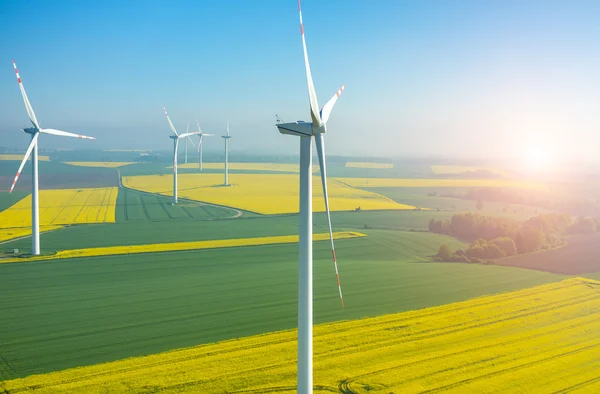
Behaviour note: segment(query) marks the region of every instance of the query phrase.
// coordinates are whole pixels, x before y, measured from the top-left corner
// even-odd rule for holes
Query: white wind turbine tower
[[[303,27],[300,0],[298,0],[298,7],[303,49],[309,96],[311,122],[277,123],[277,127],[282,134],[288,134],[300,137],[300,183],[299,254],[298,322],[298,393],[312,393],[313,388],[312,347],[313,303],[312,280],[312,175],[312,139],[315,138],[321,172],[321,177],[333,259],[337,278],[339,295],[343,306],[343,299],[337,266],[333,240],[327,190],[326,164],[324,135],[331,111],[338,98],[346,86],[344,85],[336,93],[323,107],[320,111],[310,69]]]
[[[163,109],[168,121],[170,128],[174,135],[169,136],[174,142],[174,147],[173,170],[173,202],[175,205],[178,201],[177,192],[177,164],[178,144],[179,140],[183,138],[189,138],[189,136],[198,134],[198,132],[193,132],[191,133],[187,132],[183,134],[178,134],[174,126],[171,121],[167,111],[163,104]]]
[[[13,65],[24,102],[26,110],[33,127],[23,129],[23,131],[31,135],[31,141],[20,165],[9,192],[12,192],[26,162],[31,154],[32,160],[32,255],[40,255],[39,227],[39,206],[38,173],[38,147],[37,142],[40,134],[47,134],[87,139],[94,139],[96,138],[53,129],[44,129],[40,127],[26,93],[16,65],[13,59]]]
[[[199,134],[199,143],[198,147],[199,157],[199,170],[201,171],[203,168],[203,137],[212,136],[214,136],[214,134],[210,134],[202,133],[199,123],[198,118],[196,118],[196,122]]]
[[[224,140],[225,144],[225,154],[224,175],[224,186],[229,186],[228,179],[228,157],[229,141],[232,137],[230,136],[229,127],[229,122],[227,122],[227,128],[226,130],[227,134],[222,136]]]

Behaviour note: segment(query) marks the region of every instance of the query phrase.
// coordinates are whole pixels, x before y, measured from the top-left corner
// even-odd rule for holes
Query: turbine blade
[[[329,206],[327,187],[326,164],[324,135],[320,132],[315,138],[321,174],[322,185],[326,211],[332,254],[335,270],[338,287],[342,308],[344,308],[344,304],[336,257],[333,238],[332,229]]]
[[[298,8],[300,20],[300,24],[304,57],[308,86],[309,99],[310,105],[311,115],[313,124],[319,126],[322,124],[321,119],[319,113],[319,107],[310,68],[308,56],[306,43],[305,39],[304,30],[300,0],[298,0]]]
[[[229,123],[227,120],[227,136],[231,135],[230,134],[229,127]]]
[[[216,136],[213,134],[209,134],[203,133],[202,135],[206,137],[207,136]]]
[[[201,128],[199,124],[198,118],[196,116],[196,122],[198,130],[198,132],[202,133],[201,132]]]
[[[178,135],[174,126],[171,121],[167,111],[164,105],[163,104],[163,109],[167,118],[168,122],[172,132],[177,136],[179,136]]]
[[[323,124],[327,123],[331,113],[332,109],[336,102],[339,97],[345,88],[344,84],[329,101],[325,104],[321,110],[321,114],[320,114]]]
[[[191,140],[190,136],[188,136],[186,137],[193,146],[196,147],[196,144],[192,141],[194,140]]]
[[[181,139],[189,136],[201,134],[198,132],[189,132],[191,133],[186,133],[179,135],[178,134],[179,139]]]
[[[39,125],[32,107],[29,101],[17,68],[16,64],[13,59],[13,65],[22,95],[26,109],[27,112],[30,119],[30,120],[34,126],[35,127],[39,129]]]
[[[72,133],[54,129],[40,129],[39,131],[42,133],[47,134],[70,137],[78,138],[95,140],[97,138],[88,136]]]
[[[36,133],[32,139],[21,163],[14,179],[12,185],[10,189],[11,194],[17,182],[23,168],[26,162],[30,156],[33,149],[37,142],[38,136],[39,138],[39,133]]]

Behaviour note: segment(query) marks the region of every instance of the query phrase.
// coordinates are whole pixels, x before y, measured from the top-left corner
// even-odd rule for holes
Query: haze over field
[[[320,98],[329,97],[345,82],[347,89],[331,120],[328,146],[330,154],[365,155],[428,155],[494,157],[529,161],[550,157],[554,160],[595,160],[600,124],[597,108],[600,101],[600,77],[597,46],[600,36],[597,20],[600,3],[592,1],[551,2],[545,1],[381,1],[377,2],[334,0],[305,3],[307,40],[311,57],[320,65],[312,70]],[[16,148],[26,147],[27,136],[16,131],[28,123],[9,61],[16,59],[41,124],[96,136],[95,148],[165,149],[168,132],[160,106],[166,104],[179,130],[185,129],[186,122],[198,115],[205,130],[221,134],[229,117],[233,136],[232,151],[297,153],[298,147],[274,129],[275,112],[287,121],[306,118],[306,83],[302,66],[296,9],[285,2],[271,0],[258,2],[85,2],[37,3],[33,6],[4,2],[0,7],[0,34],[6,38],[0,50],[0,105],[3,109],[0,124],[0,145]],[[78,147],[77,141],[48,138],[43,143],[45,148]],[[220,144],[207,141],[207,151],[219,149]]]

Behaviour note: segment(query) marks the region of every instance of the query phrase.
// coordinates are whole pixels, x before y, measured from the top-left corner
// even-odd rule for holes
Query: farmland
[[[189,199],[229,206],[263,214],[273,214],[294,213],[298,212],[298,176],[281,174],[240,174],[232,175],[230,179],[234,186],[228,187],[222,187],[223,177],[217,174],[179,174],[179,196]],[[328,187],[331,210],[353,210],[359,207],[363,210],[396,210],[413,209],[414,207],[398,203],[377,194],[347,186],[333,180],[329,180]],[[122,181],[124,186],[138,190],[165,195],[172,194],[172,176],[151,175],[149,176],[125,176]],[[313,177],[314,212],[325,211],[319,177]]]
[[[118,222],[135,221],[169,221],[174,220],[178,221],[187,220],[210,220],[224,218],[232,218],[239,214],[236,210],[190,201],[181,200],[177,205],[172,205],[172,198],[155,194],[149,194],[123,188],[121,188],[116,203],[116,219]]]
[[[113,168],[120,167],[135,164],[134,162],[66,162],[64,163],[72,166],[87,167]]]
[[[597,371],[600,366],[600,343],[596,334],[600,328],[600,319],[595,312],[600,306],[600,282],[576,278],[552,284],[420,310],[365,319],[316,326],[314,340],[315,392],[368,393],[373,391],[396,392],[486,392],[491,391],[522,392],[564,392],[568,391],[597,392],[600,388]],[[125,360],[4,382],[4,392],[29,392],[84,391],[91,393],[148,390],[174,392],[295,392],[296,330],[289,330]]]
[[[115,221],[115,208],[118,190],[114,188],[92,188],[88,189],[72,189],[44,190],[40,191],[40,225],[64,225],[80,223],[102,223]],[[0,212],[0,228],[31,227],[31,196],[29,195],[4,211]]]
[[[232,163],[228,163],[228,169],[234,171],[239,170],[243,171],[264,172],[280,172],[299,173],[299,165],[295,164],[269,163],[238,163],[234,162]],[[224,170],[224,163],[203,163],[203,170]],[[194,163],[178,164],[178,169],[198,169],[200,164]],[[318,171],[319,167],[314,165],[313,171]],[[168,167],[172,169],[172,166]]]
[[[38,383],[41,392],[94,386],[118,392],[117,384],[131,384],[128,373],[118,375],[107,362],[153,354],[150,360],[165,360],[163,352],[200,345],[180,352],[191,352],[228,346],[234,342],[214,343],[256,335],[234,343],[249,341],[262,349],[258,353],[236,352],[214,358],[189,356],[200,363],[194,371],[225,371],[223,377],[189,375],[197,380],[208,379],[217,386],[190,386],[192,391],[230,391],[230,386],[220,386],[238,360],[264,359],[268,365],[277,364],[275,380],[250,373],[247,380],[231,380],[231,388],[263,391],[252,382],[264,379],[265,386],[288,387],[294,383],[295,333],[290,330],[296,327],[297,280],[298,184],[297,166],[289,164],[241,163],[229,176],[233,186],[222,187],[222,173],[195,173],[197,164],[179,174],[179,204],[172,205],[172,176],[163,163],[140,163],[120,167],[124,187],[41,191],[43,225],[67,226],[42,234],[42,256],[35,258],[1,258],[0,269],[0,314],[6,323],[0,326],[0,381],[0,390],[26,389]],[[371,388],[384,385],[408,392],[412,387],[384,372],[395,361],[420,362],[415,355],[384,335],[379,338],[389,344],[360,342],[384,330],[379,329],[392,314],[463,301],[477,297],[565,280],[565,275],[502,266],[435,263],[430,259],[442,242],[459,249],[465,244],[449,237],[427,232],[429,219],[449,219],[455,210],[469,209],[474,202],[428,194],[430,189],[462,190],[430,182],[448,180],[413,178],[421,188],[402,179],[378,178],[381,185],[393,181],[391,187],[372,186],[373,178],[368,178],[370,190],[363,190],[330,178],[332,218],[346,308],[340,306],[327,232],[326,216],[321,211],[314,214],[314,262],[315,324],[332,323],[367,328],[363,335],[347,336],[348,330],[336,324],[317,329],[317,334],[334,329],[315,343],[325,344],[327,338],[355,345],[358,352],[347,359],[325,346],[320,354],[324,366],[316,376],[338,376],[332,380],[321,379],[315,383],[332,389],[347,378],[347,391],[364,392],[355,382],[365,382]],[[118,181],[116,168],[80,167],[49,163],[46,178],[60,182],[76,175],[90,182]],[[6,380],[97,364],[89,368],[109,368],[91,382],[86,371],[74,386],[45,386],[48,381]],[[126,361],[147,369],[130,369],[146,384],[162,386],[158,379],[180,384],[179,361],[156,361],[164,367],[150,367],[145,358]],[[30,193],[17,191],[12,195],[0,192],[0,215],[19,215],[25,225],[16,229],[29,232]],[[343,162],[331,167],[343,175],[366,171],[388,173],[405,168],[350,168]],[[4,243],[5,250],[29,251],[32,241],[26,238]],[[313,177],[315,212],[324,210],[319,176]],[[535,208],[514,206],[502,215],[529,216]],[[419,319],[414,332],[418,339],[425,334],[416,328],[445,330]],[[381,355],[381,362],[359,363],[358,351],[376,358]],[[94,223],[73,208],[86,207],[96,212]],[[485,203],[483,210],[500,213],[501,204]],[[487,312],[475,310],[474,319],[485,322]],[[441,342],[431,344],[433,351],[447,351]],[[359,375],[360,370],[373,372],[374,380]],[[372,324],[360,319],[379,316]],[[43,375],[26,379],[57,379]],[[282,359],[271,360],[265,354],[275,354]],[[268,338],[283,338],[278,346]],[[431,365],[427,371],[444,374]],[[413,210],[415,205],[432,210]],[[156,379],[145,376],[157,371]],[[362,179],[349,177],[360,185]],[[109,205],[99,213],[99,206]]]
[[[443,178],[433,179],[424,179],[408,178],[404,179],[396,178],[335,178],[339,181],[352,187],[365,188],[392,187],[406,187],[429,188],[461,188],[484,187],[493,187],[516,188],[530,190],[545,191],[549,190],[544,183],[507,179],[447,179]]]
[[[492,167],[484,166],[471,166],[449,165],[431,165],[432,172],[436,175],[456,175],[471,172],[483,171],[487,171],[493,174],[507,176],[509,171]]]
[[[0,161],[21,161],[23,158],[23,156],[19,154],[0,154]],[[45,155],[39,155],[38,158],[39,161],[49,161],[49,156]]]
[[[600,256],[600,233],[593,233],[591,234],[579,235],[569,237],[567,245],[556,249],[545,251],[508,257],[496,260],[495,263],[500,265],[527,268],[563,274],[578,275],[600,271],[600,261],[597,256]]]
[[[365,162],[346,162],[345,167],[352,168],[361,168],[382,169],[389,169],[394,168],[394,164],[392,163],[385,163]]]
[[[157,352],[296,327],[297,277],[297,244],[248,247],[79,258],[21,264],[0,264],[0,313],[5,324],[0,325],[1,355],[12,370],[10,377],[19,377]],[[462,244],[448,237],[429,233],[362,229],[367,237],[339,240],[336,245],[346,309],[340,307],[328,242],[315,242],[314,250],[315,323],[347,320],[417,309],[560,280],[562,276],[517,268],[428,262],[429,258],[443,241],[459,248]],[[179,232],[192,240],[202,239],[204,234],[221,233],[221,239],[238,237],[230,221],[176,222],[156,233],[160,226],[152,224],[153,236],[134,235],[144,245],[152,239],[175,237],[168,232],[187,223]],[[274,219],[289,220],[289,224],[265,225],[274,218],[238,219],[248,232],[297,234],[296,217]],[[81,228],[103,226],[115,229],[94,242],[120,242],[125,245],[128,232],[118,228],[143,227],[137,223],[89,225]],[[45,239],[65,240],[77,236],[74,227],[49,233]],[[189,233],[193,225],[204,230],[199,234]],[[60,244],[80,244],[74,239]]]
[[[15,263],[19,262],[24,263],[62,259],[87,257],[110,256],[165,252],[223,248],[298,243],[298,235],[289,235],[287,236],[277,236],[234,239],[209,240],[181,242],[148,244],[144,245],[111,246],[103,247],[65,250],[61,250],[53,255],[42,255],[25,258],[0,259],[0,263]],[[364,234],[353,232],[334,232],[333,236],[335,240],[355,238],[365,236]],[[313,234],[313,241],[322,241],[329,240],[329,233],[323,233],[319,234]]]

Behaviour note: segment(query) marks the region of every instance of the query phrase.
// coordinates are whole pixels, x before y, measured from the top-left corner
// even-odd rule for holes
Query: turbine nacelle
[[[38,129],[34,127],[29,127],[31,128],[25,128],[21,130],[25,132],[25,133],[33,135],[39,131]]]

